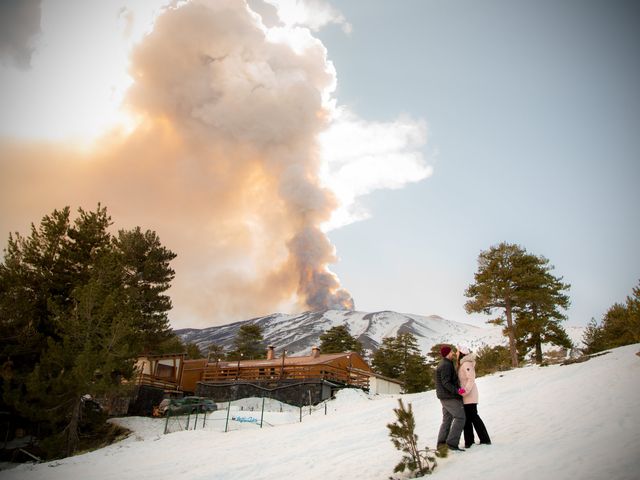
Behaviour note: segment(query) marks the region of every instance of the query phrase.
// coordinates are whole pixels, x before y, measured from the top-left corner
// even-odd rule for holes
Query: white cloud
[[[430,176],[433,168],[426,164],[422,149],[427,139],[427,129],[425,121],[402,117],[392,122],[370,122],[360,118],[345,108],[341,108],[336,111],[334,119],[329,128],[320,135],[321,154],[325,163],[322,175],[323,183],[334,192],[340,201],[340,205],[324,228],[330,230],[367,218],[369,214],[362,204],[358,203],[359,198],[376,190],[385,189],[399,189],[410,183],[422,180]]]
[[[283,23],[288,26],[304,26],[316,31],[329,24],[335,24],[340,25],[345,33],[349,34],[353,27],[348,23],[342,13],[324,0],[264,0],[268,3],[276,7],[278,11],[278,16]]]

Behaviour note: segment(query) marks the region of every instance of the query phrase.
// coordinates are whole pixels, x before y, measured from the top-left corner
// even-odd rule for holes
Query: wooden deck
[[[147,374],[138,374],[135,378],[135,385],[143,385],[161,388],[167,391],[176,391],[180,390],[179,384],[175,381],[168,379],[164,378],[160,378],[156,376]]]
[[[341,368],[330,365],[299,365],[267,366],[263,367],[228,365],[221,366],[211,363],[206,366],[202,376],[202,382],[209,383],[240,381],[276,381],[281,379],[294,380],[325,380],[336,383],[360,388],[365,390],[369,390],[369,376],[365,373],[355,369]]]

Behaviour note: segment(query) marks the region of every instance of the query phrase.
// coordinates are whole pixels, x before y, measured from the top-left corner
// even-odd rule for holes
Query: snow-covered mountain
[[[276,351],[286,349],[289,354],[300,355],[309,354],[312,346],[320,344],[319,336],[331,328],[340,325],[346,325],[352,335],[358,339],[367,351],[375,351],[380,346],[383,338],[395,336],[399,333],[409,332],[414,335],[423,354],[428,353],[433,345],[441,343],[464,345],[474,351],[484,345],[506,345],[507,340],[502,334],[502,328],[494,326],[480,327],[445,319],[436,315],[424,316],[386,311],[368,313],[356,311],[327,310],[319,312],[307,312],[297,315],[289,315],[279,313],[224,325],[200,329],[184,329],[176,330],[176,334],[185,342],[196,343],[204,352],[212,342],[229,349],[238,330],[243,324],[252,323],[262,326],[265,345],[272,345],[276,347]],[[573,327],[566,330],[576,346],[580,344],[583,328]]]

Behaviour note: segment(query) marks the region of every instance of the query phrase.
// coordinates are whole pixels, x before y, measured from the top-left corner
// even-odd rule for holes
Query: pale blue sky
[[[21,230],[54,208],[107,204],[119,228],[137,225],[156,230],[177,254],[171,318],[173,326],[207,326],[303,308],[292,282],[274,286],[269,272],[279,272],[288,252],[289,232],[268,216],[237,209],[226,197],[246,194],[233,177],[195,178],[172,168],[177,158],[193,159],[206,172],[219,158],[199,154],[200,144],[186,134],[180,151],[159,155],[158,138],[142,138],[143,152],[134,140],[146,130],[122,113],[122,102],[140,111],[129,70],[159,64],[147,78],[159,89],[156,108],[188,131],[204,106],[217,106],[215,99],[235,99],[238,104],[201,125],[213,147],[218,136],[239,128],[259,134],[267,123],[275,132],[287,131],[302,105],[322,94],[325,112],[337,115],[324,125],[309,125],[313,132],[290,172],[306,168],[311,179],[318,174],[308,152],[320,151],[328,173],[325,178],[341,203],[343,225],[367,209],[370,218],[329,231],[340,261],[331,267],[362,311],[392,310],[482,324],[488,317],[464,313],[464,291],[473,280],[479,252],[503,241],[520,244],[532,253],[546,256],[571,288],[570,324],[583,325],[629,295],[640,279],[639,227],[640,123],[640,2],[613,0],[329,0],[335,11],[322,1],[250,0],[259,18],[234,0],[197,3],[214,18],[242,22],[244,30],[224,21],[203,25],[196,21],[148,36],[154,15],[169,0],[67,0],[63,9],[59,0],[7,4],[6,35],[0,35],[0,233]],[[262,86],[274,71],[283,79],[306,82],[303,97],[274,83],[263,116],[244,107],[245,79]],[[242,46],[253,54],[232,56],[221,66],[190,69],[171,59],[218,50],[219,45]],[[336,109],[328,108],[333,75],[311,35],[298,25],[311,27],[325,46],[337,74]],[[110,171],[77,167],[105,157]],[[282,148],[297,147],[295,134],[278,136]],[[225,138],[241,150],[229,158],[244,158],[244,145],[232,135]],[[163,13],[169,23],[182,18],[183,9]],[[324,271],[329,254],[314,259],[314,268]],[[124,129],[121,137],[101,137],[116,125]],[[174,208],[173,197],[190,200],[188,209]],[[272,47],[280,42],[300,56]],[[428,126],[428,141],[422,147],[423,125]],[[123,178],[141,188],[123,188]],[[285,222],[289,209],[273,216]],[[264,205],[278,204],[265,193]],[[312,188],[305,200],[321,194]],[[203,235],[201,225],[216,225]],[[161,193],[177,184],[171,196]],[[145,55],[152,46],[160,53]]]
[[[368,120],[390,121],[402,114],[427,121],[430,136],[424,152],[435,173],[429,178],[396,191],[377,191],[363,200],[373,217],[331,232],[340,260],[333,268],[362,311],[386,309],[419,314],[438,314],[454,320],[480,322],[488,317],[464,313],[464,290],[473,279],[478,253],[502,241],[520,244],[532,253],[546,256],[555,267],[554,273],[572,285],[569,324],[586,324],[592,316],[599,319],[614,302],[622,302],[640,280],[639,223],[640,189],[640,3],[617,1],[536,1],[508,0],[428,1],[336,0],[331,3],[343,13],[353,30],[348,36],[336,25],[319,32],[338,74],[337,99]]]

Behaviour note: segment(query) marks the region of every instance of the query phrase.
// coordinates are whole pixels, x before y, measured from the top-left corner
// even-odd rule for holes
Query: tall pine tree
[[[331,328],[320,336],[321,343],[319,348],[322,353],[339,353],[353,351],[362,354],[363,350],[362,344],[351,335],[346,325],[340,325]]]
[[[134,294],[133,299],[137,309],[141,314],[139,322],[135,327],[142,338],[144,352],[151,352],[173,335],[169,325],[168,312],[172,307],[171,301],[166,292],[169,288],[175,274],[174,270],[170,267],[170,262],[177,256],[161,244],[159,238],[155,232],[149,230],[143,233],[139,226],[130,231],[120,230],[113,242],[114,247],[121,259],[125,274],[125,283]]]
[[[599,325],[593,318],[584,333],[583,340],[586,346],[586,353],[593,353],[616,347],[640,342],[640,282],[632,291],[632,295],[627,297],[625,303],[616,303],[610,307]]]
[[[401,380],[404,385],[405,393],[414,393],[424,391],[432,386],[432,368],[428,366],[425,358],[421,355],[416,339],[410,332],[399,333],[394,337],[385,337],[382,344],[373,355],[372,364],[375,370],[382,375]]]
[[[550,272],[553,268],[546,258],[527,254],[527,265],[519,282],[518,303],[514,308],[516,315],[516,334],[519,352],[523,355],[530,350],[534,350],[534,357],[537,363],[542,363],[542,343],[548,343],[566,348],[571,348],[573,344],[561,324],[567,317],[562,311],[567,309],[570,303],[569,298],[564,292],[569,290],[570,285],[563,283],[561,278],[556,277]]]
[[[237,360],[241,358],[248,360],[265,358],[266,354],[266,350],[263,343],[263,333],[261,325],[250,323],[246,323],[240,327],[233,341],[233,350],[227,354],[227,359],[232,360]]]
[[[474,276],[474,283],[469,286],[464,294],[471,299],[465,303],[465,308],[468,313],[479,312],[490,314],[497,309],[504,313],[506,322],[506,335],[508,336],[513,368],[518,365],[518,359],[515,328],[513,316],[513,309],[518,300],[518,282],[522,274],[523,265],[526,254],[525,250],[520,246],[503,242],[497,246],[493,246],[487,251],[481,252],[478,259],[478,270]]]
[[[153,348],[156,342],[171,335],[166,316],[170,304],[162,296],[174,274],[167,264],[175,255],[162,247],[154,233],[141,234],[139,230],[120,233],[120,238],[135,238],[132,244],[145,243],[146,248],[139,249],[136,261],[129,255],[134,249],[114,240],[109,232],[111,221],[105,208],[99,205],[95,211],[79,209],[77,218],[71,223],[69,207],[44,217],[39,226],[32,225],[30,236],[11,235],[0,270],[0,324],[3,343],[0,352],[5,360],[2,378],[3,400],[12,409],[33,420],[42,421],[43,433],[52,435],[54,445],[64,445],[67,454],[76,448],[82,400],[86,394],[99,395],[119,387],[121,379],[131,377],[134,358],[145,348]]]
[[[521,351],[532,346],[536,352],[536,358],[541,360],[541,343],[548,341],[564,346],[571,346],[571,342],[559,322],[566,319],[559,309],[566,309],[569,304],[568,296],[563,292],[569,289],[569,285],[561,282],[561,278],[554,277],[550,272],[552,268],[547,259],[530,254],[520,246],[504,242],[480,253],[478,260],[478,269],[474,276],[474,283],[467,288],[464,295],[471,299],[464,305],[467,313],[478,312],[489,314],[499,310],[499,317],[489,322],[505,326],[504,332],[509,339],[509,345],[512,367],[518,367],[518,345]]]

